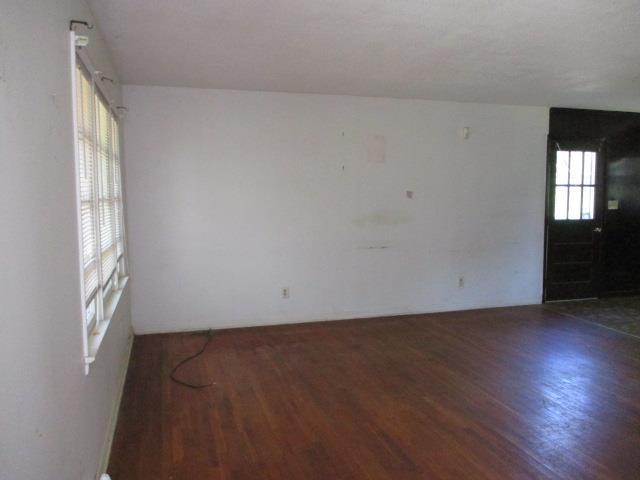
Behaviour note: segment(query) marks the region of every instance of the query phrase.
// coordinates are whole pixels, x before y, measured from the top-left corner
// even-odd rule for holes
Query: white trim
[[[119,113],[115,108],[114,102],[108,92],[105,82],[103,82],[99,74],[105,73],[95,67],[85,48],[75,46],[75,40],[72,46],[73,46],[73,52],[78,56],[89,73],[100,94],[104,97],[108,107],[114,115],[115,117],[119,117]]]
[[[105,302],[104,309],[104,319],[97,322],[96,326],[88,337],[88,348],[84,360],[86,369],[88,369],[90,364],[95,361],[99,348],[105,336],[109,326],[114,316],[128,281],[128,277],[124,277],[120,279],[119,288],[112,291]]]
[[[116,265],[109,289],[105,288],[102,267],[103,260],[101,223],[101,194],[104,182],[115,184],[116,169],[113,163],[106,174],[108,178],[103,178],[102,166],[100,162],[101,156],[98,151],[98,129],[105,127],[109,129],[117,128],[119,133],[118,116],[102,83],[100,72],[96,71],[85,51],[77,45],[77,35],[70,31],[71,55],[72,107],[74,138],[74,158],[76,178],[76,205],[79,246],[79,262],[81,294],[81,314],[83,333],[83,358],[85,376],[89,374],[91,364],[95,361],[98,350],[104,338],[127,282],[126,271],[120,271],[117,253],[116,224],[125,222],[123,215],[124,209],[121,148],[118,152],[120,193],[121,197],[120,219],[116,219],[115,211],[111,211],[111,219],[113,225],[112,240]],[[95,320],[88,326],[86,321],[87,309],[83,249],[82,224],[82,208],[80,170],[79,138],[78,125],[79,121],[78,112],[79,103],[77,97],[79,85],[76,80],[80,69],[84,78],[88,75],[91,85],[91,110],[93,130],[92,144],[94,161],[93,184],[93,196],[95,200],[93,204],[93,227],[95,240],[96,257],[97,291],[94,297],[95,307]],[[108,125],[103,125],[96,111],[98,105],[105,105],[108,117]],[[114,139],[113,134],[108,147],[107,158],[115,160]],[[123,236],[123,254],[125,254],[124,228],[121,224]]]
[[[84,266],[81,211],[80,182],[80,177],[78,173],[80,169],[78,149],[78,133],[76,73],[76,34],[72,31],[70,34],[70,42],[72,101],[73,134],[75,174],[76,196],[76,206],[79,262],[78,262],[80,281],[80,316],[82,324],[82,329],[83,355],[85,376],[89,374],[89,366],[86,360],[89,356],[88,329],[86,323],[85,280],[84,282]]]
[[[117,130],[120,176],[120,193],[121,209],[120,213],[121,221],[122,251],[123,275],[128,276],[130,271],[129,267],[127,238],[126,234],[125,199],[125,185],[124,164],[123,160],[124,154],[124,148],[123,144],[124,140],[120,121],[116,120],[114,121]],[[117,256],[117,245],[116,247],[116,258]],[[117,258],[117,267],[119,261]],[[119,116],[115,117],[119,120]]]
[[[100,153],[98,150],[98,131],[100,124],[97,112],[96,89],[100,88],[96,85],[95,76],[88,67],[83,58],[78,56],[82,65],[89,70],[89,77],[91,81],[91,102],[92,128],[93,165],[94,169],[93,181],[94,215],[94,230],[96,254],[96,268],[98,288],[95,298],[96,306],[96,314],[93,328],[89,329],[89,346],[88,355],[85,359],[86,369],[94,361],[98,348],[92,349],[91,337],[101,330],[100,339],[96,346],[99,346],[108,326],[108,323],[102,323],[104,317],[104,296],[102,262],[102,248],[100,200],[102,181],[102,169],[100,163]],[[76,52],[77,56],[81,50],[79,47]],[[89,373],[87,369],[86,374]]]
[[[246,317],[232,318],[226,317],[223,323],[212,322],[204,323],[195,322],[187,327],[179,330],[168,328],[136,329],[136,335],[145,335],[175,333],[195,332],[213,329],[218,330],[229,330],[239,328],[285,325],[350,320],[356,320],[386,317],[396,317],[425,315],[465,311],[542,305],[539,296],[515,300],[504,303],[484,303],[472,304],[464,303],[438,304],[418,309],[408,309],[398,308],[345,311],[338,313],[324,313],[320,312],[315,314],[302,316],[296,315],[271,315],[259,317]]]
[[[97,479],[101,478],[101,475],[106,472],[110,456],[118,418],[122,398],[133,346],[133,342],[134,336],[132,330],[128,335],[128,341],[125,359],[121,368],[118,385],[117,396],[114,401],[106,430],[102,449],[101,450],[98,465],[98,471],[96,475]]]

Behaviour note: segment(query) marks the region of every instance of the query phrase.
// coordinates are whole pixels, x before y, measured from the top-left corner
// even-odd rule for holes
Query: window
[[[88,365],[93,360],[126,280],[125,249],[123,214],[123,202],[120,163],[119,127],[117,119],[98,87],[95,80],[77,56],[74,63],[75,117],[76,132],[79,239],[80,240],[84,324],[85,330],[85,361]]]
[[[554,220],[594,220],[596,164],[596,151],[578,151],[558,150],[556,156],[555,199]]]

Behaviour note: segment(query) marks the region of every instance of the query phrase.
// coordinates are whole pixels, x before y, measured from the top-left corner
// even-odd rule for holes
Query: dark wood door
[[[544,297],[545,301],[591,298],[598,295],[600,248],[602,229],[602,193],[604,165],[604,141],[599,139],[555,139],[550,137],[548,149],[545,273]]]

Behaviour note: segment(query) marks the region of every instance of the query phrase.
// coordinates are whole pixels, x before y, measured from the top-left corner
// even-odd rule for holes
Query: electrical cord
[[[188,362],[198,357],[205,352],[213,336],[213,331],[208,329],[207,334],[207,338],[205,342],[201,348],[198,352],[182,360],[175,366],[171,372],[170,376],[171,380],[177,383],[186,387],[194,389],[198,389],[205,388],[213,386],[213,383],[203,384],[192,384],[182,380],[176,377],[175,375],[178,369]]]

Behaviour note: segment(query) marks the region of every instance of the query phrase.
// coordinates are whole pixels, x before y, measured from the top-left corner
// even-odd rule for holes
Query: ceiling
[[[449,100],[548,106],[565,106],[640,110],[640,0],[207,0],[88,0],[107,42],[124,84],[174,86]]]

